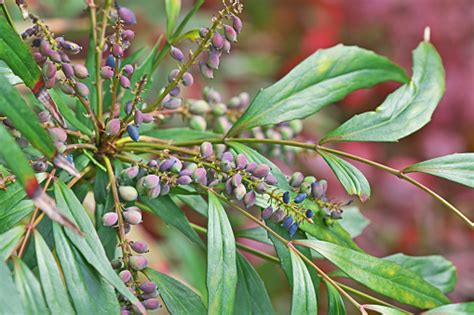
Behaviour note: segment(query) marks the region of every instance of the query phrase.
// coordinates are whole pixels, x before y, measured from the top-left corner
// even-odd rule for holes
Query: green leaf
[[[416,172],[420,172],[429,174],[440,177],[474,188],[474,153],[459,153],[455,154],[452,154],[417,163],[408,167],[403,170],[404,173]]]
[[[167,19],[167,32],[166,30],[167,37],[172,37],[176,23],[176,21],[180,13],[181,9],[181,0],[165,0],[165,8]]]
[[[293,274],[293,284],[291,313],[291,315],[308,314],[317,314],[317,305],[316,292],[314,288],[312,280],[306,266],[299,256],[295,254],[293,250],[290,250],[290,254]]]
[[[328,297],[328,314],[335,315],[345,315],[346,311],[344,303],[342,298],[340,294],[334,286],[330,283],[326,281],[324,281],[325,284],[327,289]]]
[[[21,225],[13,228],[0,235],[0,264],[7,260],[10,256],[17,246],[19,242],[25,231],[25,226]]]
[[[27,191],[31,194],[38,184],[34,174],[34,172],[24,154],[13,138],[6,129],[3,125],[0,125],[0,139],[2,139],[2,150],[0,150],[0,158],[2,158],[12,170],[16,177],[25,189]]]
[[[401,252],[390,256],[384,257],[384,259],[394,262],[407,269],[412,271],[422,277],[426,281],[436,287],[444,293],[451,292],[455,287],[457,280],[457,276],[456,267],[448,260],[441,256],[436,255],[428,256],[421,256],[417,257],[404,255]]]
[[[384,306],[379,305],[375,305],[367,304],[362,306],[364,306],[364,309],[376,311],[377,312],[384,315],[408,315],[409,313],[404,312],[397,309],[392,308]]]
[[[342,271],[356,281],[366,286],[374,291],[396,300],[402,303],[412,305],[421,308],[431,308],[449,303],[449,299],[437,288],[433,286],[415,273],[393,262],[381,259],[359,252],[326,242],[315,240],[303,240],[294,242],[299,245],[306,246],[316,251],[334,264]]]
[[[255,150],[243,144],[235,142],[226,142],[230,147],[238,153],[243,153],[247,157],[249,161],[255,162],[260,164],[264,164],[268,165],[271,169],[272,174],[277,178],[278,182],[276,186],[283,190],[289,190],[290,188],[285,176],[277,166],[265,157]]]
[[[75,309],[78,314],[90,315],[91,314],[115,314],[119,312],[119,305],[113,287],[106,282],[101,276],[86,260],[70,242],[67,238],[62,227],[53,222],[53,228],[55,247],[66,282],[67,287]]]
[[[370,222],[367,218],[363,216],[358,207],[344,207],[343,219],[338,222],[350,235],[352,239],[362,234],[363,230],[368,226]]]
[[[4,61],[0,60],[0,74],[8,80],[6,81],[12,85],[15,85],[23,83],[23,81],[17,76],[13,73],[13,72]]]
[[[424,315],[470,315],[474,313],[474,302],[466,302],[468,303],[463,303],[451,304],[439,307],[422,313]]]
[[[54,182],[54,192],[58,207],[60,209],[73,220],[85,235],[79,236],[68,228],[65,232],[68,237],[85,259],[106,281],[112,285],[123,295],[134,304],[138,303],[138,299],[131,293],[112,268],[103,247],[97,244],[101,244],[100,240],[93,225],[84,208],[75,195],[73,191],[60,181]]]
[[[234,235],[238,238],[245,238],[254,240],[265,244],[272,245],[271,241],[268,237],[267,231],[265,230],[261,227],[257,226],[257,227],[246,229],[238,230]]]
[[[24,307],[17,289],[12,279],[11,273],[7,265],[4,264],[3,261],[0,261],[0,278],[2,282],[0,286],[0,314],[25,314]]]
[[[195,130],[188,128],[175,128],[161,129],[151,128],[141,133],[141,134],[150,136],[158,138],[164,140],[172,140],[171,143],[176,142],[188,141],[199,140],[206,140],[212,138],[217,138],[221,136],[212,132],[206,131],[201,131]]]
[[[272,242],[275,248],[277,254],[280,260],[280,265],[288,280],[291,287],[292,287],[294,282],[293,277],[292,263],[290,255],[290,251],[287,245],[288,244],[284,244],[272,234],[268,232],[268,236]],[[270,221],[271,220],[266,220],[265,222],[267,226],[283,238],[289,242],[293,239],[289,235],[287,230],[282,227],[281,224],[277,224]],[[318,291],[319,287],[319,278],[317,272],[312,267],[308,270],[312,279],[315,291]],[[311,251],[307,248],[299,246],[296,248],[305,256],[310,259],[312,259]],[[305,235],[301,231],[297,231],[293,238],[296,239],[304,239]]]
[[[205,245],[198,235],[191,226],[188,220],[181,209],[173,202],[169,196],[162,196],[155,199],[151,199],[144,197],[140,199],[142,203],[149,207],[153,212],[156,215],[160,216],[165,222],[167,224],[174,226],[192,241],[199,245],[203,249],[205,249]]]
[[[202,196],[198,195],[194,195],[188,194],[190,195],[178,194],[180,195],[175,195],[171,196],[175,202],[179,201],[184,203],[203,216],[207,218],[208,216],[208,205],[206,201],[204,200]]]
[[[50,314],[44,298],[40,283],[39,282],[31,270],[27,267],[25,263],[17,258],[15,258],[13,262],[14,262],[14,270],[15,280],[16,286],[21,297],[22,303],[25,308],[25,314]]]
[[[217,197],[211,192],[208,193],[209,204],[208,215],[209,213],[208,226],[208,265],[207,274],[208,302],[209,314],[231,314],[234,309],[234,304],[237,282],[236,247],[232,228],[222,205]]]
[[[65,119],[75,128],[79,131],[87,135],[92,136],[92,132],[90,128],[85,125],[77,118],[77,114],[67,105],[62,94],[58,93],[55,89],[50,89],[49,92],[53,100],[57,105],[59,110]]]
[[[189,21],[199,9],[202,5],[204,2],[204,0],[197,0],[194,5],[192,9],[188,12],[182,21],[178,26],[171,39],[170,40],[174,41],[174,39],[178,37],[186,26]]]
[[[18,203],[12,207],[4,210],[2,206],[0,209],[0,233],[4,233],[5,231],[9,230],[24,218],[28,215],[33,212],[34,208],[34,202],[28,199],[26,200],[22,200]],[[24,190],[21,188],[22,192]]]
[[[31,144],[49,158],[54,156],[56,150],[52,141],[47,132],[41,126],[36,115],[25,102],[16,89],[12,86],[8,84],[0,84],[0,113],[2,113],[11,120],[16,129],[20,131],[24,137],[28,139]],[[0,81],[6,80],[4,77],[0,76]]]
[[[23,42],[19,36],[8,23],[4,16],[0,16],[0,60],[3,60],[16,75],[23,80],[26,85],[31,89],[32,89],[41,77],[41,73],[27,45]],[[1,80],[4,80],[3,75]],[[1,85],[7,85],[6,83]]]
[[[39,274],[42,286],[48,306],[52,314],[75,314],[74,310],[69,300],[68,294],[63,282],[56,262],[48,246],[39,232],[35,231],[34,234],[36,254],[39,270]]]
[[[158,272],[150,268],[146,268],[144,271],[145,275],[152,281],[156,283],[162,299],[165,304],[168,311],[172,314],[207,314],[207,311],[201,300],[200,296],[187,286],[175,279],[166,275],[166,274]]]
[[[335,174],[336,176],[343,186],[348,194],[353,195],[357,195],[361,201],[365,201],[370,198],[371,191],[370,186],[366,178],[361,171],[348,162],[331,153],[322,150],[318,150],[318,152],[324,159],[328,164]]]
[[[364,49],[353,46],[338,45],[331,48],[319,50],[297,66],[283,78],[271,86],[260,91],[247,109],[228,132],[227,138],[254,127],[275,124],[285,121],[304,118],[319,111],[324,107],[343,99],[347,95],[356,90],[370,87],[379,83],[392,80],[405,83],[407,79],[405,72],[386,58]]]
[[[262,280],[252,265],[241,254],[237,254],[237,267],[238,279],[237,284],[236,299],[238,302],[234,307],[234,314],[257,314],[261,315],[270,314],[274,314],[274,312],[268,293]]]
[[[332,141],[373,141],[394,142],[411,134],[418,130],[428,123],[445,90],[445,74],[440,56],[434,47],[429,42],[423,42],[413,51],[413,76],[410,82],[404,85],[388,96],[384,102],[374,111],[357,115],[326,135],[321,141],[321,143]]]

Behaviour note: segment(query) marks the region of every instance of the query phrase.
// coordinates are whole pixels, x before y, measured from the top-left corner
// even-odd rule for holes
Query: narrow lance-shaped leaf
[[[327,289],[328,297],[328,314],[335,315],[345,315],[346,311],[344,303],[342,298],[340,294],[334,286],[330,283],[326,281],[324,281],[325,284]]]
[[[321,143],[332,141],[371,141],[394,142],[413,133],[421,128],[429,122],[433,113],[445,91],[445,74],[441,59],[435,48],[429,42],[423,42],[413,51],[413,75],[412,80],[395,91],[374,111],[357,115],[326,135],[321,141]]]
[[[180,13],[181,9],[181,0],[165,0],[165,8],[167,19],[167,29],[166,33],[168,37],[172,37],[173,33],[176,23],[176,21]]]
[[[472,315],[474,312],[474,302],[466,302],[468,303],[463,303],[451,304],[439,307],[422,313],[424,315]]]
[[[203,314],[207,314],[206,308],[203,304],[200,297],[191,289],[182,283],[167,275],[156,271],[147,267],[144,272],[147,277],[157,285],[160,295],[164,302],[168,311],[172,314],[194,314],[198,315]]]
[[[187,237],[202,248],[205,249],[205,245],[191,226],[190,223],[180,208],[173,202],[169,196],[163,196],[157,199],[151,199],[144,197],[140,200],[151,209],[153,213],[161,217],[166,223],[175,227]]]
[[[39,232],[35,231],[34,234],[36,254],[39,270],[39,274],[42,286],[45,293],[45,299],[52,314],[73,314],[75,313],[68,296],[67,291],[61,278],[60,272],[53,256],[46,243]]]
[[[436,255],[426,256],[409,256],[399,253],[385,257],[384,259],[394,262],[405,268],[410,270],[419,275],[425,280],[445,293],[451,292],[455,287],[457,280],[456,268],[452,262],[441,256]]]
[[[12,279],[10,271],[7,266],[0,260],[0,277],[1,281],[0,290],[0,314],[25,314],[24,306],[21,301],[20,295]]]
[[[41,73],[29,50],[28,46],[24,43],[16,32],[12,28],[4,16],[0,16],[0,32],[1,36],[0,41],[0,59],[3,60],[16,75],[23,80],[26,85],[31,89],[33,89],[35,85],[41,78]]]
[[[25,227],[22,225],[13,228],[1,234],[0,235],[0,264],[1,264],[8,259],[17,246],[19,241],[23,235],[25,231]]]
[[[234,314],[260,314],[258,315],[274,314],[274,312],[268,293],[262,280],[252,265],[241,254],[237,254],[237,259],[238,281],[237,285],[236,300],[239,302],[234,305]]]
[[[6,161],[7,165],[12,169],[17,178],[24,188],[28,197],[32,199],[37,207],[44,211],[50,218],[72,229],[77,233],[80,233],[78,229],[72,221],[58,211],[53,200],[42,190],[28,161],[21,149],[18,146],[15,141],[2,124],[0,126],[0,139],[2,139],[2,148],[0,151],[0,158]],[[2,86],[6,86],[0,84],[0,91]]]
[[[306,117],[317,112],[326,106],[334,103],[342,99],[352,91],[373,86],[379,83],[392,80],[404,83],[408,81],[405,71],[386,58],[364,49],[353,46],[338,45],[331,48],[319,50],[297,66],[281,80],[269,87],[260,91],[245,112],[237,121],[226,136],[233,136],[244,130],[259,126],[278,123]]]
[[[348,162],[331,153],[321,150],[317,151],[324,159],[328,164],[335,174],[338,179],[346,190],[348,194],[353,195],[357,195],[361,201],[365,201],[370,198],[371,191],[370,186],[366,178],[361,171]]]
[[[316,251],[334,264],[342,271],[356,281],[379,293],[403,303],[415,306],[421,308],[431,308],[449,303],[449,299],[437,288],[428,283],[421,277],[415,273],[395,263],[381,259],[359,252],[326,242],[315,240],[298,240],[295,244],[306,246]]]
[[[13,124],[31,144],[49,158],[51,159],[55,156],[56,152],[53,142],[48,134],[40,124],[38,118],[26,103],[16,89],[12,86],[8,84],[0,84],[0,113],[4,114]],[[5,80],[5,77],[0,77],[0,81]]]
[[[369,310],[375,311],[381,314],[386,315],[408,315],[409,313],[393,308],[380,305],[376,305],[366,304],[368,305],[363,305],[364,309]]]
[[[71,216],[84,233],[82,237],[68,230],[65,231],[68,237],[85,259],[107,282],[113,286],[123,295],[134,304],[143,309],[143,307],[138,303],[138,299],[131,293],[112,268],[109,262],[103,247],[97,245],[101,243],[96,231],[84,208],[71,189],[67,187],[64,183],[58,181],[54,183],[54,191],[56,200],[59,208],[67,214]]]
[[[6,78],[7,80],[11,85],[15,85],[23,83],[23,81],[17,76],[16,76],[10,68],[4,61],[0,60],[0,74]]]
[[[58,224],[53,224],[54,239],[56,252],[63,272],[67,287],[77,314],[111,314],[119,312],[119,305],[113,287],[107,283],[97,271],[92,267],[67,238],[62,228]]]
[[[420,172],[429,174],[440,177],[474,188],[474,153],[457,153],[436,158],[414,164],[404,169],[403,172],[407,173],[414,172]]]
[[[293,273],[293,285],[291,313],[292,315],[307,314],[317,314],[317,306],[316,293],[313,284],[312,280],[306,266],[299,256],[292,250],[290,250],[290,254]]]
[[[208,298],[208,304],[209,314],[231,314],[234,308],[234,304],[237,282],[236,249],[233,231],[224,209],[218,198],[210,191],[208,195],[209,203],[208,213],[209,215],[208,224],[208,263],[207,276]]]
[[[17,258],[14,258],[14,270],[15,280],[16,286],[21,296],[23,307],[24,305],[27,314],[49,314],[49,311],[45,301],[41,286],[38,280],[30,269],[26,265],[24,262]]]

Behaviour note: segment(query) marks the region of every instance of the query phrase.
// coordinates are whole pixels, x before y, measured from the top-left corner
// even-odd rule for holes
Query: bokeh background
[[[294,66],[318,49],[330,47],[339,43],[364,47],[390,58],[411,72],[411,52],[422,39],[424,26],[431,26],[431,40],[442,56],[447,75],[447,91],[429,126],[397,143],[390,144],[370,143],[355,143],[337,144],[337,148],[398,168],[423,160],[456,152],[474,152],[474,1],[469,0],[257,0],[245,0],[244,30],[230,56],[223,59],[221,68],[214,81],[200,82],[186,92],[189,97],[199,97],[201,88],[206,85],[219,89],[223,94],[229,97],[246,90],[253,96],[259,88],[267,86],[284,75]],[[363,234],[356,239],[357,243],[368,252],[379,257],[399,252],[411,255],[443,254],[457,266],[459,278],[457,288],[449,296],[456,302],[474,300],[474,233],[454,215],[418,189],[389,175],[363,165],[358,165],[372,183],[373,197],[367,203],[358,205],[362,213],[370,222]],[[189,283],[205,297],[205,255],[176,231],[151,218],[146,221],[146,230],[135,231],[154,243],[151,259],[155,267]],[[325,133],[355,114],[372,109],[379,105],[390,92],[397,88],[397,84],[381,84],[370,90],[362,90],[352,94],[342,101],[305,120],[302,140],[316,141]],[[87,46],[87,31],[88,21],[84,3],[80,0],[44,0],[28,2],[32,11],[45,18],[53,30]],[[140,22],[134,27],[137,34],[132,50],[152,46],[165,27],[164,1],[152,0],[121,0],[120,4],[134,8]],[[291,298],[286,279],[276,266],[250,256],[266,283],[277,313],[288,314]],[[277,163],[287,172],[298,171],[321,178],[327,178],[330,184],[329,195],[344,200],[350,199],[320,157],[309,154],[300,155],[292,165]],[[445,197],[474,220],[474,191],[430,176],[417,176],[421,181]],[[212,15],[220,6],[221,0],[207,0],[189,27],[207,26]],[[170,59],[159,69],[158,78],[165,76],[174,64]],[[235,223],[243,228],[252,226],[235,215]],[[191,212],[187,212],[189,218],[196,223],[206,224]],[[183,0],[183,11],[187,11],[194,1]],[[325,298],[321,295],[320,302],[324,313]]]

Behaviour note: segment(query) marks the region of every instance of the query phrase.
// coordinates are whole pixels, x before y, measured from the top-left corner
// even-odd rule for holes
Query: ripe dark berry
[[[290,192],[287,191],[283,193],[283,198],[282,196],[284,203],[288,204],[290,200]]]
[[[312,218],[314,216],[314,212],[312,210],[308,209],[305,214],[306,214],[307,219],[308,218]]]

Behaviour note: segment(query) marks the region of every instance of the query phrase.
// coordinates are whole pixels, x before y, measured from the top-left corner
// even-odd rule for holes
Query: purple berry
[[[101,68],[100,72],[101,78],[107,80],[112,78],[114,74],[114,70],[109,66],[105,66]]]
[[[76,91],[78,95],[86,99],[88,98],[89,94],[89,88],[84,84],[80,82],[77,82],[76,85]]]
[[[214,77],[213,71],[205,62],[201,62],[199,63],[201,75],[205,78],[208,79],[213,79]]]
[[[322,197],[326,194],[327,188],[327,181],[325,180],[321,180],[311,184],[311,192],[313,196],[313,197],[318,199]]]
[[[61,56],[59,52],[55,50],[50,50],[50,51],[48,55],[49,58],[53,61],[57,63],[60,63],[62,61]]]
[[[264,164],[260,164],[253,170],[252,174],[255,176],[259,178],[263,178],[267,176],[268,175],[270,171],[270,167]]]
[[[132,225],[136,225],[141,223],[142,221],[142,216],[140,212],[133,210],[128,210],[130,211],[125,211],[123,214],[124,220],[128,223]]]
[[[148,249],[148,245],[144,242],[140,241],[135,241],[131,243],[131,248],[136,252],[140,254],[141,254],[145,253],[149,251]]]
[[[200,153],[203,158],[208,158],[212,156],[213,152],[212,144],[209,142],[203,142],[200,147]]]
[[[243,184],[239,184],[233,191],[233,193],[237,200],[242,200],[246,194],[247,192],[245,186]]]
[[[247,165],[246,169],[247,171],[252,173],[255,169],[256,169],[257,165],[255,162],[251,162]]]
[[[228,25],[224,25],[224,30],[226,39],[231,42],[236,42],[237,40],[237,34],[236,30],[232,27]]]
[[[292,216],[290,215],[286,217],[283,221],[283,226],[286,230],[287,229],[293,224],[293,220],[294,221]]]
[[[179,48],[172,46],[171,47],[170,55],[173,56],[171,57],[180,62],[182,62],[184,59],[184,55],[182,51]]]
[[[158,299],[154,298],[151,298],[144,301],[143,300],[143,304],[147,310],[153,310],[157,309],[161,307],[161,305]]]
[[[135,270],[139,271],[142,270],[147,267],[148,263],[147,259],[145,257],[141,256],[131,256],[129,260],[130,267]]]
[[[307,197],[308,196],[307,193],[302,193],[298,194],[294,199],[295,204],[296,203],[300,203],[304,201]]]
[[[215,33],[212,39],[212,43],[213,47],[217,49],[218,50],[222,49],[224,45],[224,38],[219,32],[215,32]]]
[[[176,159],[170,159],[172,158],[168,159],[167,159],[160,163],[160,170],[162,171],[166,171],[170,169],[176,163]]]
[[[226,39],[224,42],[224,47],[223,45],[222,51],[226,53],[227,54],[229,54],[231,49],[231,42]]]
[[[73,66],[68,63],[62,63],[61,66],[63,72],[66,78],[72,78],[74,75],[74,70]]]
[[[44,64],[42,69],[43,77],[47,80],[52,78],[55,77],[57,71],[56,67],[54,63],[50,61],[46,61]]]
[[[182,103],[182,102],[181,98],[178,98],[174,97],[163,103],[163,107],[164,107],[167,109],[176,109],[180,107]]]
[[[205,185],[207,184],[207,173],[205,168],[198,168],[196,169],[195,169],[192,175],[192,179],[196,182]]]
[[[124,73],[128,76],[132,75],[134,71],[134,67],[130,64],[126,64],[122,69]]]
[[[191,73],[187,72],[185,72],[182,77],[182,81],[184,86],[188,87],[194,84],[194,79]]]
[[[79,64],[77,64],[73,66],[75,76],[80,79],[84,79],[88,77],[89,75],[88,69],[83,65]]]
[[[234,16],[232,17],[233,21],[233,26],[234,30],[238,33],[240,33],[242,29],[242,22],[240,18],[236,16]]]
[[[236,168],[241,169],[245,169],[248,163],[248,159],[247,158],[244,154],[241,153],[237,155],[235,161],[236,159]]]
[[[275,223],[278,223],[282,221],[285,217],[285,212],[281,209],[279,209],[273,213],[270,218],[271,221]]]
[[[139,171],[139,167],[137,166],[133,166],[124,170],[124,172],[125,176],[129,179],[133,179],[134,178],[138,175]]]
[[[118,219],[118,217],[117,213],[113,212],[108,212],[107,214],[106,212],[102,218],[102,221],[103,225],[108,227],[113,226],[117,223]]]
[[[234,174],[231,178],[231,182],[234,187],[236,187],[242,183],[242,176],[238,173]]]
[[[285,193],[284,191],[282,198],[284,203],[287,204],[289,203],[290,199],[290,193],[291,192],[287,191]]]
[[[82,49],[82,47],[75,43],[74,42],[62,40],[63,41],[59,41],[60,46],[67,52],[73,54],[78,54]]]
[[[129,41],[129,42],[133,40],[135,36],[135,34],[133,30],[124,30],[122,34],[122,38],[127,41]]]
[[[290,186],[297,188],[298,187],[302,184],[304,179],[304,175],[300,172],[294,172],[291,177],[289,182]]]
[[[207,64],[210,69],[217,70],[219,66],[220,62],[220,52],[216,51],[210,51],[208,55],[208,57]]]
[[[155,283],[148,281],[143,283],[139,286],[139,289],[146,293],[146,294],[155,292],[157,288],[157,285]]]
[[[161,191],[161,185],[159,185],[147,191],[147,197],[151,199],[155,199],[156,198],[160,195]]]
[[[40,160],[36,160],[32,165],[32,166],[35,171],[36,172],[40,172],[38,173],[45,172],[48,168],[48,164],[44,161]]]
[[[179,95],[181,91],[180,87],[179,86],[175,86],[169,93],[171,96],[175,97],[179,96]]]
[[[131,114],[133,108],[133,104],[132,101],[128,101],[125,106],[125,110],[124,108],[126,114],[128,115]]]
[[[273,208],[272,207],[268,207],[264,209],[261,214],[261,218],[265,220],[270,218],[272,216],[273,212]]]
[[[294,236],[294,235],[296,232],[299,226],[299,224],[300,223],[296,222],[295,223],[291,225],[288,229],[288,230],[290,237]]]
[[[187,185],[191,183],[192,181],[191,177],[187,175],[182,175],[177,179],[177,183],[180,185]]]
[[[138,109],[136,109],[135,112],[134,119],[135,125],[139,126],[143,121],[143,113]]]
[[[121,123],[120,119],[116,118],[111,120],[106,124],[105,132],[109,135],[115,136],[116,135],[120,132]]]
[[[203,28],[205,27],[201,28],[199,31],[199,34],[201,38],[205,38],[209,32],[209,29],[207,28]]]
[[[276,185],[278,182],[277,178],[272,174],[270,172],[265,178],[265,182],[270,185]]]
[[[121,75],[119,79],[120,84],[122,87],[122,88],[126,89],[130,88],[131,82],[130,84],[130,80],[126,77],[127,76]]]
[[[254,190],[251,190],[245,195],[243,200],[244,202],[245,207],[248,208],[252,207],[255,203],[256,199],[256,194]]]
[[[310,219],[311,218],[314,216],[314,212],[312,210],[308,209],[305,213],[306,217]]]
[[[124,270],[119,273],[119,276],[124,283],[128,283],[132,278],[132,273],[128,270]]]
[[[118,10],[118,14],[119,16],[123,21],[125,25],[132,25],[137,23],[136,17],[133,11],[125,7],[120,7]]]

